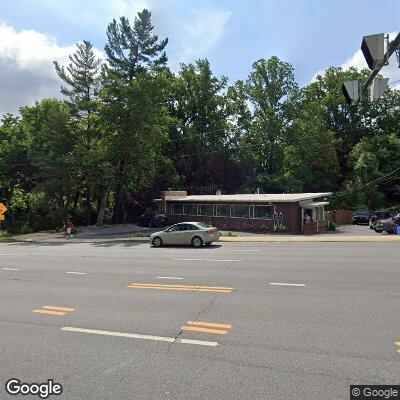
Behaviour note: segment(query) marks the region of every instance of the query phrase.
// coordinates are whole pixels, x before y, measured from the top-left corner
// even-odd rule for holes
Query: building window
[[[249,207],[248,205],[238,204],[232,204],[230,208],[230,216],[233,218],[249,218]]]
[[[212,216],[213,214],[213,205],[211,204],[199,204],[197,210],[197,215],[202,216]]]
[[[171,204],[171,208],[170,208],[172,216],[173,215],[183,215],[183,204]]]
[[[196,216],[197,214],[197,205],[192,203],[186,203],[184,207],[184,214],[187,215]]]
[[[227,204],[215,204],[214,207],[214,216],[219,217],[229,217],[230,211],[229,205]]]
[[[273,218],[273,206],[271,205],[252,205],[254,206],[250,206],[250,218],[253,219],[267,219],[269,220]]]

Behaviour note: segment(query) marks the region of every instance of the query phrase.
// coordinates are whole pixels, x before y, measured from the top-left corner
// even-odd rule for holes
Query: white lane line
[[[0,256],[26,256],[26,254],[14,253],[0,253]]]
[[[306,285],[307,284],[293,283],[281,283],[274,282],[270,283],[270,285],[283,286],[288,286],[305,287]]]
[[[85,275],[87,274],[83,272],[79,272],[69,271],[71,272],[66,272],[66,274],[70,274],[81,275]]]
[[[205,341],[186,339],[177,339],[173,337],[167,337],[147,335],[119,332],[98,330],[81,328],[71,327],[64,327],[60,330],[65,331],[91,334],[93,334],[109,336],[122,337],[134,339],[138,339],[147,340],[175,343],[179,343],[209,346],[213,347],[219,344],[216,342]]]
[[[181,280],[184,278],[180,277],[176,277],[162,276],[158,276],[155,278],[160,279],[166,279],[177,280]]]
[[[180,258],[178,259],[172,259],[175,261],[203,261],[220,262],[241,262],[244,260],[238,259],[192,259]]]
[[[2,268],[2,270],[9,271],[17,271],[20,269],[16,268]]]

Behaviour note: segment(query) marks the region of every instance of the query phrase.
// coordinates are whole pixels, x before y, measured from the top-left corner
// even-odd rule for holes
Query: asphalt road
[[[24,382],[45,382],[51,378],[63,386],[63,394],[49,399],[241,399],[349,399],[349,384],[398,384],[400,374],[400,357],[395,343],[400,341],[399,317],[400,301],[400,247],[394,243],[304,243],[290,244],[268,243],[227,243],[203,249],[175,248],[154,249],[143,243],[76,243],[72,241],[45,244],[21,243],[0,244],[0,399],[32,398],[28,396],[9,396],[5,390],[5,382],[15,377]]]

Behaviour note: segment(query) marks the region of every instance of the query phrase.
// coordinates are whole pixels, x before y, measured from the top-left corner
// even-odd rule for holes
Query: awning
[[[314,202],[303,204],[301,204],[301,207],[307,209],[313,209],[322,206],[327,205],[330,203],[326,201],[321,201],[319,202]]]

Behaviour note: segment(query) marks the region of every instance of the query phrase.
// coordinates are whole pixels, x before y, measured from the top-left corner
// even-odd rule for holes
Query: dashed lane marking
[[[271,282],[270,285],[281,286],[290,286],[301,287],[305,287],[306,285],[307,284],[293,283],[283,283]]]
[[[162,276],[158,276],[155,278],[160,279],[166,279],[177,280],[181,280],[184,278],[180,277],[176,277]]]
[[[397,347],[397,352],[400,353],[400,342],[395,342],[395,343]]]
[[[226,335],[231,328],[233,326],[226,324],[212,323],[208,322],[194,321],[189,321],[188,320],[187,325],[181,327],[182,330],[187,331],[203,333],[215,334],[222,335]]]
[[[70,272],[66,272],[66,274],[83,275],[86,275],[86,273],[82,272],[68,271]]]
[[[2,268],[2,270],[9,271],[17,271],[20,269],[16,268]]]
[[[244,260],[238,259],[203,259],[197,258],[199,259],[191,258],[180,258],[176,259],[172,259],[175,261],[198,261],[217,262],[241,262]]]
[[[118,332],[98,330],[81,328],[73,327],[64,327],[60,329],[63,331],[83,333],[109,336],[130,338],[133,339],[138,339],[156,341],[187,344],[207,346],[214,347],[218,345],[218,342],[205,341],[197,340],[185,339],[170,337],[147,335],[132,333]]]
[[[208,292],[227,293],[231,293],[234,288],[222,287],[213,287],[197,285],[168,285],[140,283],[134,283],[127,286],[128,288],[141,289],[167,290],[180,291],[193,291]]]
[[[41,314],[56,315],[61,316],[74,311],[74,308],[65,307],[53,306],[43,306],[42,309],[36,309],[32,311],[35,313]]]

